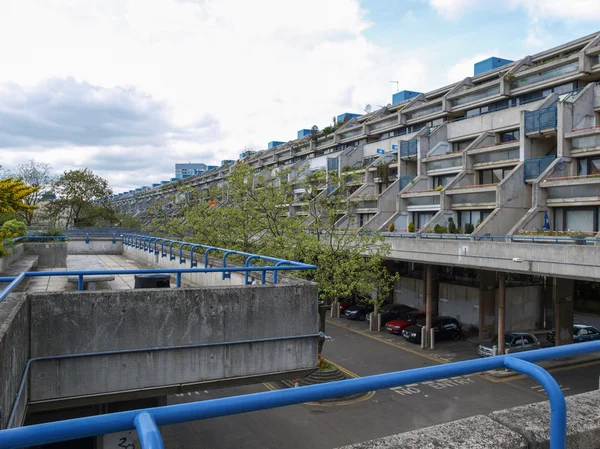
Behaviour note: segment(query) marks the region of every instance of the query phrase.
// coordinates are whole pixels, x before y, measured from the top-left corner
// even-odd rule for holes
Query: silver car
[[[540,349],[541,345],[535,335],[525,332],[516,332],[510,331],[505,333],[505,350],[509,353],[519,352],[536,349]],[[493,355],[493,346],[497,346],[498,342],[497,335],[488,343],[483,343],[478,346],[478,354],[482,357],[488,357]],[[502,354],[500,347],[497,353]]]

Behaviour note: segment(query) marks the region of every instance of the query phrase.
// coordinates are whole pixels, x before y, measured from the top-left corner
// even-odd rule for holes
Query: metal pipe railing
[[[145,421],[142,431],[152,433],[141,440],[144,449],[155,448],[152,444],[159,444],[156,433],[145,414],[152,418],[155,426],[160,426],[250,412],[346,396],[415,383],[431,381],[454,376],[461,376],[496,369],[508,368],[527,375],[540,382],[548,394],[551,404],[550,449],[564,449],[566,444],[566,407],[564,397],[559,386],[549,373],[542,368],[528,362],[533,362],[600,351],[600,341],[595,341],[519,353],[413,369],[296,388],[173,405],[93,416],[34,425],[0,431],[0,448],[13,449],[131,430],[137,428],[136,422]]]

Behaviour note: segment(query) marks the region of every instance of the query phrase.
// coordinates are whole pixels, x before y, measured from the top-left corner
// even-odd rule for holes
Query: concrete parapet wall
[[[123,250],[122,242],[118,236],[114,244],[112,238],[105,238],[91,237],[88,244],[86,240],[72,239],[68,239],[68,254],[78,255],[83,254],[122,254]]]
[[[481,415],[357,444],[346,446],[341,449],[397,449],[445,448],[452,449],[470,449],[475,448],[484,449],[513,448],[544,449],[549,447],[550,412],[549,403],[546,401],[495,412],[486,417]],[[567,449],[600,449],[600,423],[598,412],[600,405],[600,392],[591,392],[567,397]]]
[[[25,254],[38,255],[38,267],[67,267],[67,251],[68,243],[62,242],[40,242],[38,243],[25,243]]]
[[[24,294],[12,294],[0,303],[0,384],[2,388],[2,394],[0,394],[0,408],[2,412],[0,419],[0,429],[5,428],[8,422],[29,355],[29,307]],[[20,426],[25,412],[25,401],[20,404],[14,423]]]
[[[317,337],[293,338],[317,333],[317,285],[310,282],[296,285],[285,285],[201,288],[197,289],[153,289],[93,292],[70,292],[29,295],[31,311],[31,357],[206,344],[202,347],[93,356],[34,362],[32,366],[30,401],[40,401],[77,396],[136,390],[287,372],[314,368],[317,360]],[[279,340],[251,343],[221,344],[225,343],[274,338]]]
[[[0,258],[0,273],[1,273],[7,270],[10,264],[22,257],[25,251],[25,247],[24,244],[18,244],[11,249],[9,254],[5,256]]]
[[[389,259],[420,263],[434,263],[438,265],[458,266],[479,269],[523,273],[595,281],[600,277],[600,246],[588,245],[502,242],[462,240],[414,238],[415,239],[386,237],[386,242],[391,245]],[[521,260],[518,264],[514,259]]]

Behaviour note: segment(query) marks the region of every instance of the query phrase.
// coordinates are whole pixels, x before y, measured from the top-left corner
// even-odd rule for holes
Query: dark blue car
[[[592,326],[578,324],[573,325],[573,342],[578,343],[592,341],[600,339],[600,330],[599,330]],[[546,340],[551,343],[555,345],[555,331],[551,331],[547,333]]]

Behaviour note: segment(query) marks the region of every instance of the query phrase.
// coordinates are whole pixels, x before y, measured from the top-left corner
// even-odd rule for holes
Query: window
[[[436,176],[433,178],[434,184],[433,188],[436,188],[440,186],[444,187],[447,185],[454,179],[455,175],[451,175],[449,176]]]
[[[559,231],[567,231],[598,232],[599,226],[599,221],[600,207],[587,207],[574,208],[558,208],[554,209],[554,230]]]
[[[433,212],[417,212],[413,213],[413,222],[415,225],[416,229],[423,229],[426,223],[432,219],[435,213]]]
[[[551,78],[561,76],[572,73],[576,72],[579,68],[579,61],[574,61],[564,65],[553,68],[530,75],[524,78],[518,79],[514,84],[516,88],[522,87],[528,85],[544,81]]]
[[[524,345],[531,345],[535,343],[534,339],[530,336],[528,335],[524,335],[526,336],[523,336]]]
[[[468,222],[474,226],[475,226],[481,221],[485,220],[491,212],[490,210],[466,210],[464,211],[460,211],[458,218],[459,220],[459,227],[464,227]]]
[[[502,143],[515,141],[516,140],[520,140],[520,131],[518,130],[513,130],[515,131],[510,131],[504,132],[500,134],[500,140]]]
[[[482,185],[493,184],[497,184],[505,178],[512,170],[512,168],[497,168],[499,169],[483,170],[479,171],[479,184]]]
[[[596,175],[600,174],[600,158],[596,157],[597,158],[585,158],[579,159],[578,164],[578,175],[581,176]]]
[[[522,337],[518,336],[519,337],[515,337],[511,344],[511,347],[519,347],[523,345]]]

